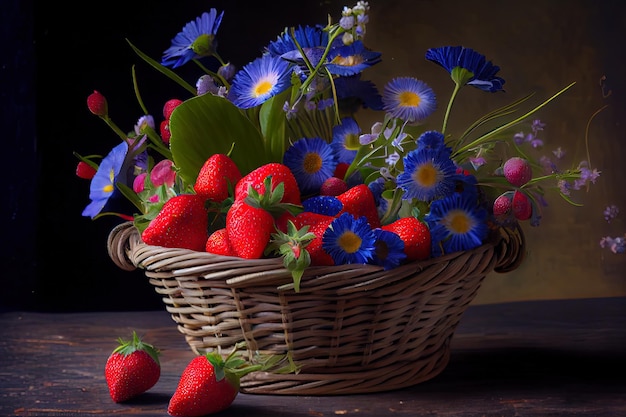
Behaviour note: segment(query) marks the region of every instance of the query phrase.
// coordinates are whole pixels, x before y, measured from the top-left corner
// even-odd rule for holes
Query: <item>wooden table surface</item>
[[[253,416],[257,417],[390,416],[466,417],[475,416],[626,416],[626,379],[624,375],[626,336],[626,298],[612,298],[528,302],[473,306],[467,310],[453,339],[451,362],[440,375],[431,380],[407,389],[373,394],[324,397],[240,394],[230,408],[216,416]],[[0,313],[0,416],[167,416],[167,405],[184,367],[194,356],[165,310],[144,312],[61,313],[9,312]],[[104,365],[119,336],[129,337],[133,330],[161,349],[162,374],[158,384],[137,399],[117,405],[110,399],[104,377]]]

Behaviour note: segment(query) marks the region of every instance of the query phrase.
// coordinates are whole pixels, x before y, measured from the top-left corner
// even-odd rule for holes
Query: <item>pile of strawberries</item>
[[[345,213],[349,213],[356,219],[364,216],[372,228],[381,228],[395,233],[403,240],[407,260],[427,259],[430,255],[430,234],[426,225],[414,217],[403,218],[387,225],[381,225],[373,193],[366,184],[360,184],[349,188],[341,178],[333,177],[322,186],[320,198],[303,200],[295,177],[288,167],[280,163],[268,163],[243,176],[231,158],[224,154],[214,154],[206,160],[199,172],[194,187],[195,193],[178,195],[168,200],[159,213],[142,232],[141,237],[146,244],[165,247],[182,248],[250,259],[257,259],[268,255],[266,250],[276,232],[288,233],[290,221],[299,230],[306,226],[316,236],[306,244],[312,265],[334,265],[333,259],[322,247],[322,236],[333,220]],[[341,203],[330,215],[325,205],[324,195]]]

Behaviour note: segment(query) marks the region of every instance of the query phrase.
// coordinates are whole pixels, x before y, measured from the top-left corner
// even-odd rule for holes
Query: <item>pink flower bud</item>
[[[147,175],[147,173],[142,173],[138,175],[134,178],[133,185],[133,191],[136,193],[140,193],[144,190],[145,186],[145,179]]]
[[[87,105],[89,110],[95,115],[102,117],[108,116],[108,104],[106,98],[102,94],[95,90],[92,94],[88,96],[87,101]]]
[[[150,179],[153,184],[157,187],[164,184],[170,187],[174,184],[176,173],[173,169],[173,161],[165,159],[156,164],[153,168],[150,174]]]

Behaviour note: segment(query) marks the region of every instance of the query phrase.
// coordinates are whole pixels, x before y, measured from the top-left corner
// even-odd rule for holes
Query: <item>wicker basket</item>
[[[247,393],[297,395],[335,395],[387,391],[415,385],[438,375],[448,364],[451,339],[462,315],[474,297],[486,275],[492,271],[505,272],[516,268],[524,255],[524,236],[520,228],[504,229],[492,242],[475,249],[420,262],[413,262],[388,271],[369,265],[349,265],[309,268],[303,277],[300,292],[294,292],[290,272],[283,268],[281,259],[246,260],[181,249],[162,248],[144,244],[132,223],[124,223],[111,230],[108,241],[109,254],[116,265],[125,270],[142,269],[163,299],[165,306],[193,351],[199,353],[216,350],[222,353],[229,353],[236,343],[245,341],[249,352],[290,354],[301,369],[299,373],[283,374],[260,372],[250,373],[241,380],[241,391]]]

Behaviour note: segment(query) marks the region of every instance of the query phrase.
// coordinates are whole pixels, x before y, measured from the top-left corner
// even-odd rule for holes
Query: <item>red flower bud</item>
[[[92,179],[97,171],[93,167],[86,163],[82,161],[80,161],[77,165],[76,170],[76,174],[79,178],[88,179]]]
[[[106,98],[99,92],[94,90],[92,94],[88,96],[87,101],[87,105],[89,109],[93,114],[98,116],[103,117],[108,115],[108,104]]]

